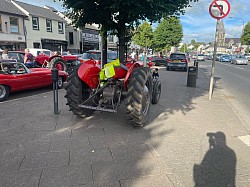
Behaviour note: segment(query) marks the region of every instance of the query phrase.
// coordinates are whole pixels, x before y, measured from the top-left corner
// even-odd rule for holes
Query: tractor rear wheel
[[[140,67],[133,70],[129,79],[128,89],[127,96],[127,110],[128,120],[131,121],[134,126],[143,126],[148,122],[149,118],[149,114],[151,102],[152,94],[152,74],[149,68],[141,67]]]
[[[78,77],[78,70],[80,66],[80,65],[76,67],[75,67],[71,73],[70,74],[67,80],[67,84],[65,87],[66,93],[65,97],[67,100],[67,106],[68,104],[71,112],[72,110],[73,114],[74,114],[80,117],[86,117],[91,115],[94,111],[94,110],[80,108],[78,105],[83,103],[85,100],[89,98],[91,89]],[[87,103],[90,105],[91,104],[93,107],[93,103]]]
[[[65,61],[60,57],[53,57],[55,58],[51,59],[50,64],[52,68],[55,68],[62,71],[67,71],[67,66]]]
[[[160,98],[161,92],[161,83],[158,79],[154,79],[156,80],[153,80],[153,84],[152,99],[152,104],[157,104]]]

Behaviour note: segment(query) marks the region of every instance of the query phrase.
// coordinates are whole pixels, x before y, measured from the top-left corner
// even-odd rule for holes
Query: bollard
[[[58,115],[58,69],[54,68],[51,70],[52,74],[53,88],[54,107],[54,114]]]
[[[197,69],[195,66],[190,66],[192,67],[188,67],[188,71],[187,84],[188,87],[196,87],[196,83]]]
[[[195,65],[194,65],[196,68],[196,76],[198,79],[198,69],[199,61],[196,60]]]

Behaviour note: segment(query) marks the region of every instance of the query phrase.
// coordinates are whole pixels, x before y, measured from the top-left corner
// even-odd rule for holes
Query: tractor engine
[[[118,81],[113,81],[115,82],[109,82],[108,81],[107,86],[104,87],[103,91],[100,95],[99,105],[101,105],[103,107],[108,105],[109,106],[113,108],[115,108],[117,104],[119,104],[121,97],[123,85],[122,83]]]

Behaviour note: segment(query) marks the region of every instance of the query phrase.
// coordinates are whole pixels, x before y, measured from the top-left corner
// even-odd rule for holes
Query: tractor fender
[[[95,60],[89,60],[83,63],[82,63],[78,70],[78,75],[80,79],[84,82],[92,89],[94,89],[98,87],[99,81],[99,74],[100,70],[101,70],[99,66],[97,65]]]
[[[135,62],[137,63],[130,63],[132,64],[129,68],[124,80],[124,87],[126,91],[127,89],[128,81],[130,77],[132,72],[134,69],[142,66],[142,64]]]

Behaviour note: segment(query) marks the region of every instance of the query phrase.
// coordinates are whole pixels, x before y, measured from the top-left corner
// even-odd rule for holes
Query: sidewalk
[[[240,119],[228,103],[221,87],[216,87],[211,101],[208,100],[209,81],[208,77],[209,73],[200,65],[196,88],[186,87],[187,72],[171,71],[166,71],[164,67],[159,69],[162,86],[162,94],[159,104],[152,106],[150,123],[143,128],[133,128],[124,117],[125,109],[123,108],[116,114],[100,112],[95,112],[92,117],[80,120],[69,111],[64,97],[65,91],[61,89],[59,93],[60,103],[60,116],[53,115],[53,92],[26,98],[0,103],[0,186],[47,186],[118,187],[190,187],[195,185],[194,178],[198,185],[215,187],[233,183],[238,187],[250,187],[250,148],[237,137],[250,134],[245,127],[244,121]],[[214,134],[217,145],[213,145],[212,139],[210,139],[211,147],[209,145],[209,138],[206,133],[215,133],[219,131],[223,133]],[[227,138],[225,142],[223,135]]]

